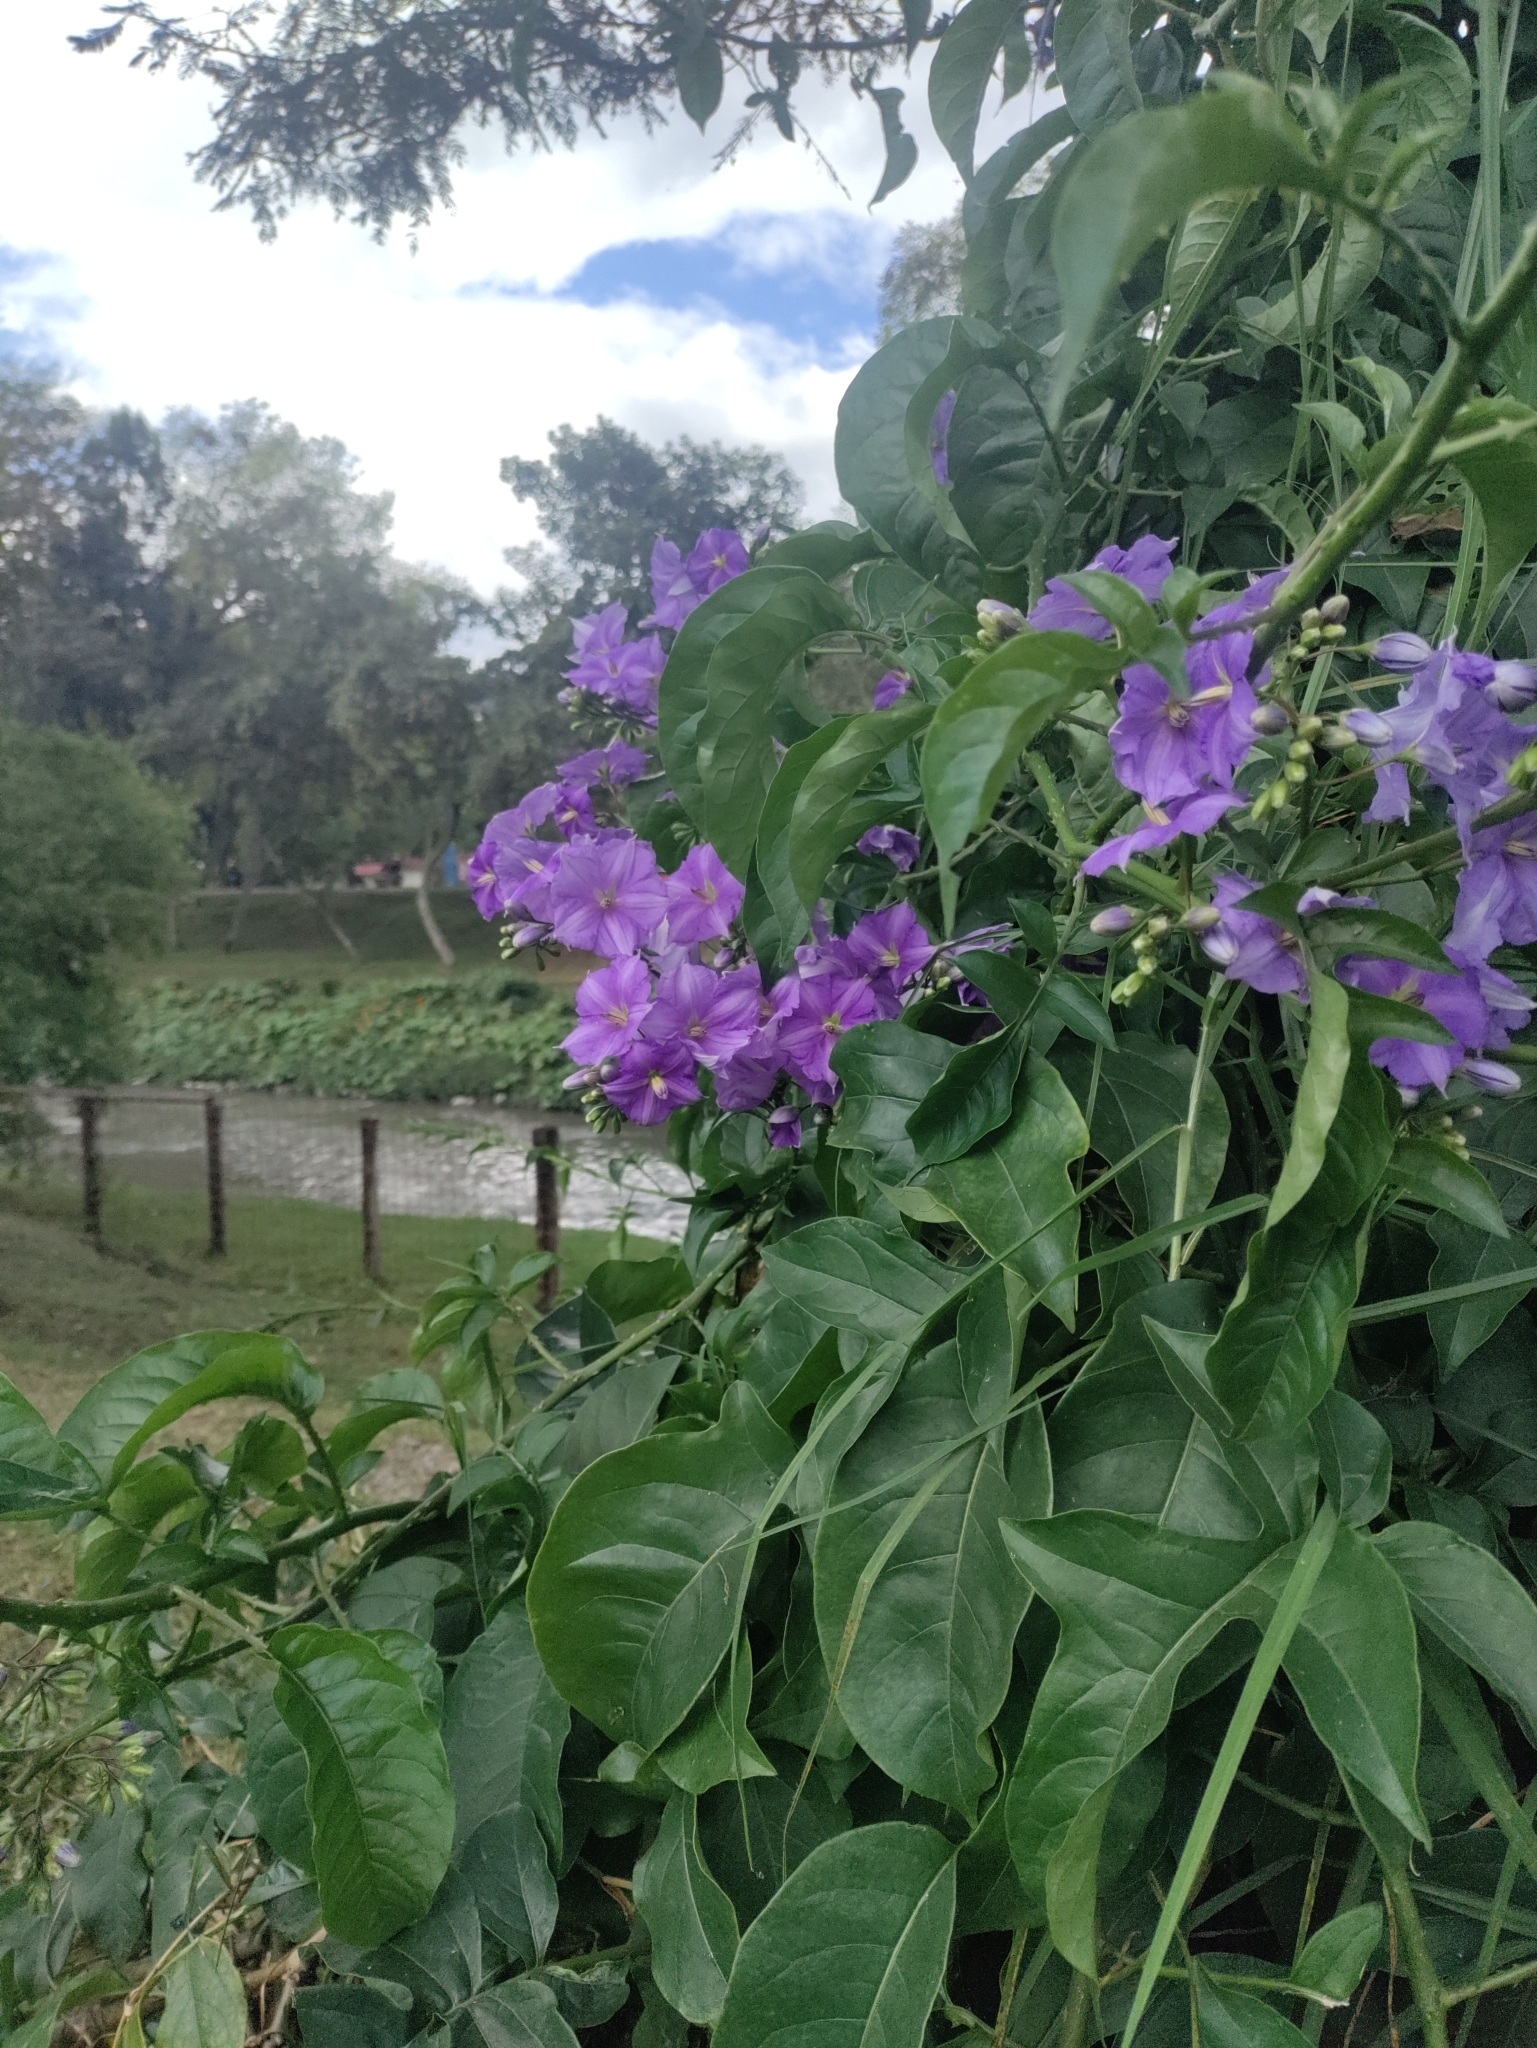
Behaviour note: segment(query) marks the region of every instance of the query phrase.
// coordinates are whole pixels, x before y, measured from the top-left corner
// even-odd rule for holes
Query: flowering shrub
[[[1529,616],[1537,520],[1526,31],[1491,7],[1457,39],[1400,10],[1052,10],[1060,105],[976,167],[976,117],[1012,16],[970,0],[935,56],[935,120],[966,181],[966,310],[897,335],[854,378],[839,413],[838,480],[856,515],[759,548],[722,533],[657,548],[653,615],[579,621],[569,703],[589,747],[486,831],[472,879],[510,946],[595,952],[565,1049],[592,1120],[661,1123],[698,1185],[677,1255],[605,1263],[576,1297],[536,1313],[542,1256],[503,1272],[489,1248],[427,1304],[415,1350],[445,1371],[388,1376],[323,1433],[316,1376],[282,1339],[205,1335],[131,1359],[53,1432],[23,1404],[2,1410],[8,1511],[79,1518],[77,1599],[0,1611],[101,1645],[102,1687],[131,1718],[224,1715],[228,1776],[184,1780],[167,1743],[151,1819],[155,1963],[126,1995],[135,2013],[188,1952],[158,1945],[189,1908],[221,1943],[315,1941],[325,1977],[293,2001],[307,2033],[365,2038],[775,2048],[1484,2046],[1537,2034],[1537,1839],[1519,1799],[1537,1727],[1534,1362],[1537,760]],[[41,1901],[0,1920],[23,2000],[41,2007],[119,1840],[94,1822]],[[459,1469],[412,1504],[359,1499],[373,1434],[401,1415],[438,1419]],[[148,1450],[167,1420],[231,1391],[269,1403],[218,1456]],[[870,709],[828,717],[807,666],[851,647],[884,672]],[[225,1859],[201,1893],[189,1840]]]

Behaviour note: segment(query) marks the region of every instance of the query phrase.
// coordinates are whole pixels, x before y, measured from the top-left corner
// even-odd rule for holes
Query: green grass
[[[419,1301],[482,1242],[496,1241],[504,1257],[533,1249],[532,1229],[504,1219],[385,1217],[380,1222],[385,1284],[379,1289],[362,1275],[360,1221],[357,1212],[296,1199],[241,1197],[229,1203],[227,1256],[214,1260],[206,1251],[206,1212],[201,1196],[112,1185],[105,1196],[105,1253],[95,1249],[81,1230],[78,1190],[40,1180],[0,1185],[0,1368],[55,1426],[101,1373],[148,1345],[191,1330],[280,1324],[328,1381],[323,1421],[340,1412],[355,1386],[374,1373],[406,1363]],[[10,1591],[38,1597],[69,1585],[69,1546],[43,1523],[0,1525],[0,1575]],[[604,1232],[569,1231],[562,1244],[564,1284],[575,1287],[609,1251]],[[195,1410],[178,1430],[218,1447],[231,1435],[230,1416]],[[631,1255],[648,1249],[631,1239]]]
[[[234,946],[227,946],[236,907],[236,892],[211,892],[180,901],[175,914],[175,948],[169,946],[170,920],[163,945],[153,952],[113,959],[114,977],[125,990],[168,978],[196,988],[233,980],[283,978],[311,985],[334,978],[340,984],[442,971],[419,920],[413,891],[337,891],[327,897],[334,917],[355,944],[356,960],[339,945],[309,898],[297,891],[255,893],[248,904]],[[434,913],[456,956],[455,974],[499,964],[498,933],[480,917],[467,891],[433,892]],[[555,986],[570,987],[591,964],[579,956],[549,963],[542,977],[532,961],[512,963],[512,971]]]

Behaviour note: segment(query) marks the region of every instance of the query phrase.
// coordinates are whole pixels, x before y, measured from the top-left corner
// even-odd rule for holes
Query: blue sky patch
[[[797,344],[839,355],[855,337],[867,343],[877,324],[878,281],[890,252],[890,230],[831,212],[805,216],[767,215],[737,217],[711,237],[630,241],[598,251],[550,295],[598,308],[640,300],[671,310],[717,313],[736,325],[767,327]],[[470,289],[513,296],[534,295],[532,286],[490,281]]]

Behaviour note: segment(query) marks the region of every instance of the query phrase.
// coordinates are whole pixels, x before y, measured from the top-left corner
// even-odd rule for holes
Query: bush
[[[363,1094],[386,1099],[434,1099],[503,1093],[541,1104],[557,1102],[567,1063],[558,1043],[572,1025],[568,1006],[498,969],[449,982],[433,976],[405,982],[373,982],[346,988],[307,988],[291,981],[230,982],[195,991],[171,981],[158,982],[126,999],[131,1070],[140,1078],[162,1082],[232,1082],[256,1088],[286,1087],[322,1095]]]

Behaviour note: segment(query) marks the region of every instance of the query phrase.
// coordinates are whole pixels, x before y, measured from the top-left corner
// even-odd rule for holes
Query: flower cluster
[[[566,671],[569,687],[562,699],[577,712],[614,717],[623,725],[656,726],[659,682],[667,656],[657,632],[629,640],[626,606],[617,602],[573,622],[574,665]],[[650,564],[654,609],[641,625],[676,631],[703,599],[749,567],[749,551],[740,534],[728,529],[710,529],[701,534],[686,559],[676,544],[658,535]]]
[[[1394,1037],[1376,1041],[1370,1055],[1411,1096],[1428,1086],[1444,1091],[1454,1071],[1496,1093],[1519,1085],[1510,1069],[1482,1056],[1506,1048],[1535,1005],[1489,961],[1497,946],[1537,941],[1537,812],[1475,833],[1477,815],[1511,794],[1509,772],[1531,737],[1506,714],[1537,702],[1537,666],[1460,651],[1451,639],[1437,649],[1408,632],[1389,635],[1374,649],[1383,669],[1409,677],[1392,709],[1346,711],[1331,733],[1319,717],[1299,717],[1281,700],[1260,701],[1273,676],[1268,665],[1256,668],[1252,622],[1284,578],[1284,569],[1256,581],[1235,600],[1207,612],[1186,658],[1188,694],[1144,662],[1127,666],[1109,744],[1117,781],[1143,801],[1144,823],[1096,848],[1082,863],[1085,875],[1099,875],[1184,834],[1198,838],[1229,813],[1252,804],[1236,781],[1257,742],[1295,730],[1282,778],[1251,805],[1258,818],[1266,796],[1306,781],[1315,744],[1365,747],[1377,782],[1367,822],[1406,822],[1411,809],[1410,768],[1446,795],[1466,861],[1446,953],[1457,971],[1437,974],[1394,960],[1347,956],[1337,970],[1346,984],[1423,1009],[1443,1026],[1453,1043],[1438,1046]],[[1293,930],[1242,906],[1257,884],[1237,872],[1218,874],[1210,903],[1194,903],[1181,921],[1221,973],[1265,993],[1309,999],[1303,946]],[[1115,992],[1130,1001],[1155,970],[1157,941],[1173,927],[1169,917],[1140,920],[1124,906],[1111,906],[1092,921],[1101,936],[1133,935],[1138,968]],[[1128,550],[1106,549],[1090,566],[1122,576],[1152,602],[1168,577],[1172,544],[1149,537]],[[1027,623],[1106,639],[1111,629],[1082,594],[1060,579],[1051,584]],[[1312,887],[1298,901],[1302,919],[1325,909],[1374,908],[1373,900]],[[1342,634],[1346,600],[1336,599],[1308,618],[1313,644]]]

